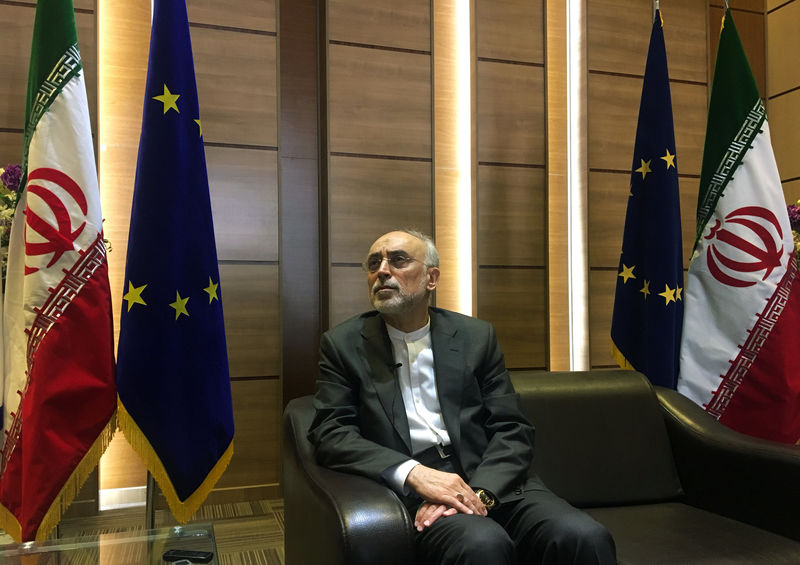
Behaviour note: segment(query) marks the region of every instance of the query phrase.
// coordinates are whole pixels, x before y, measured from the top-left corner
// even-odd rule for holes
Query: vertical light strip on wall
[[[472,90],[471,0],[435,0],[433,4],[433,64],[434,146],[435,234],[441,257],[442,277],[437,294],[437,305],[469,315],[473,313],[474,239],[472,202],[474,181],[473,177]]]
[[[546,116],[547,232],[547,322],[548,326],[547,367],[554,371],[570,370],[570,354],[569,271],[567,258],[569,254],[568,237],[568,122],[566,93],[567,85],[567,8],[563,0],[545,0],[545,68]]]
[[[471,316],[473,304],[473,250],[472,189],[473,185],[472,170],[472,107],[471,86],[472,82],[471,69],[471,0],[457,0],[456,5],[456,91],[456,122],[457,185],[458,203],[457,222],[458,244],[458,257],[464,258],[459,264],[458,278],[459,282],[459,311]]]
[[[130,0],[123,2],[112,0],[98,0],[96,4],[97,14],[97,31],[98,91],[97,96],[98,172],[104,221],[104,235],[111,241],[112,250],[108,255],[109,272],[115,332],[118,332],[131,205],[141,125],[149,41],[151,0]],[[100,462],[101,509],[144,503],[143,495],[146,471],[141,461],[128,445],[121,433],[116,435]]]
[[[567,120],[568,127],[567,144],[568,173],[567,178],[568,202],[568,229],[570,356],[570,370],[586,370],[590,366],[588,316],[588,256],[586,228],[587,224],[587,186],[588,182],[586,90],[587,74],[586,55],[585,0],[567,0]]]

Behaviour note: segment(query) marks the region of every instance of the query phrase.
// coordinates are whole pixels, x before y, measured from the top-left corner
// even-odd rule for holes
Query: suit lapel
[[[377,395],[389,420],[403,441],[409,454],[411,453],[411,443],[409,427],[404,404],[394,366],[393,350],[382,319],[378,316],[372,316],[364,320],[362,335],[365,340],[365,353]]]
[[[452,444],[457,447],[460,445],[460,435],[461,427],[460,416],[464,374],[464,345],[456,327],[448,322],[446,318],[432,309],[430,312],[432,344],[437,391],[445,425],[449,433]]]

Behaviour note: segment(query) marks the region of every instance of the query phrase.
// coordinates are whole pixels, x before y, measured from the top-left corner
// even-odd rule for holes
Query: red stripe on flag
[[[92,453],[114,413],[116,403],[110,290],[108,285],[107,262],[103,262],[43,338],[35,354],[28,389],[20,407],[22,415],[22,428],[19,441],[0,480],[0,503],[19,521],[23,540],[43,539],[49,532],[40,527],[49,513],[55,520],[47,520],[55,525],[61,513],[77,492],[79,485],[70,490],[70,480],[82,483],[97,463],[100,454]]]
[[[800,278],[795,277],[781,314],[774,321],[774,325],[764,341],[744,378],[730,399],[727,407],[720,417],[720,421],[735,430],[754,436],[785,443],[796,443],[800,437],[800,357],[798,351],[798,337],[800,330]],[[796,269],[791,258],[790,269]]]

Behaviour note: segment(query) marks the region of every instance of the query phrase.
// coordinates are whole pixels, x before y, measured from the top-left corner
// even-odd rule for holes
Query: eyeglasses
[[[372,273],[377,272],[385,259],[389,266],[394,270],[401,270],[407,268],[411,263],[420,261],[409,256],[403,252],[389,252],[386,256],[377,254],[370,255],[362,265],[365,271]]]

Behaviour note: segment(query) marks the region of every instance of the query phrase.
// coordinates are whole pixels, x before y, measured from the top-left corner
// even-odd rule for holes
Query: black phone
[[[169,562],[174,562],[180,560],[187,560],[193,563],[209,563],[213,557],[213,552],[205,551],[198,551],[182,549],[172,549],[165,552],[162,556],[163,560]]]

